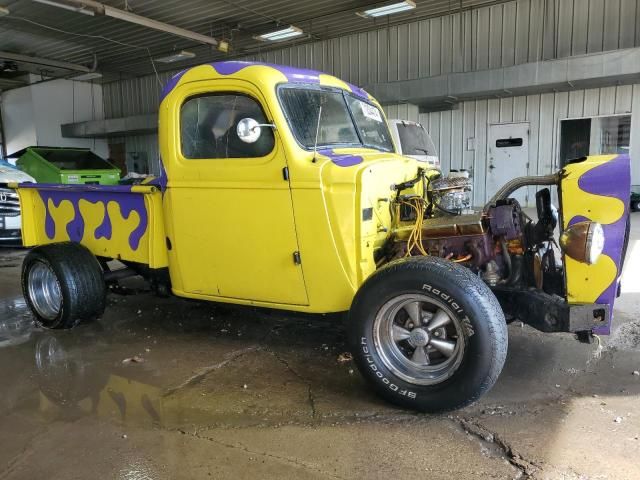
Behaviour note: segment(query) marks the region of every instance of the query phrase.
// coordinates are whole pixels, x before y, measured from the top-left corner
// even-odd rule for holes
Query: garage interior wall
[[[82,139],[61,137],[60,124],[89,120],[96,120],[104,118],[103,109],[102,85],[62,79],[38,83],[3,92],[1,105],[5,132],[7,139],[6,152],[10,154],[32,145],[46,146],[91,148],[97,154],[104,157],[108,156],[108,145],[105,139]]]
[[[487,200],[485,193],[485,174],[487,167],[487,132],[489,124],[519,122],[528,122],[530,130],[529,139],[529,171],[520,173],[524,175],[543,175],[551,173],[559,168],[560,119],[590,117],[637,112],[632,116],[631,135],[631,153],[640,151],[640,84],[621,86],[494,99],[487,99],[463,102],[455,110],[419,114],[418,121],[427,128],[439,152],[443,171],[462,168],[470,170],[474,177],[474,200],[477,205]],[[632,184],[640,184],[640,165],[637,158],[632,163]],[[530,192],[530,205],[533,198]]]
[[[307,67],[328,72],[353,83],[366,86],[379,82],[413,79],[450,73],[481,70],[597,52],[640,46],[640,0],[515,0],[508,2],[386,28],[253,55],[245,59]],[[420,114],[419,119],[430,131],[438,148],[445,170],[450,165],[472,167],[476,183],[475,202],[484,200],[484,173],[486,166],[486,132],[489,123],[521,121],[530,121],[530,174],[548,173],[557,157],[557,131],[559,118],[632,111],[640,112],[640,84],[589,90],[469,101],[459,104],[455,110]],[[105,117],[109,118],[156,112],[160,87],[171,75],[166,73],[158,77],[148,76],[104,84]],[[126,137],[126,150],[145,148],[151,160],[158,157],[154,136]],[[634,164],[633,182],[640,183],[640,169]],[[640,151],[639,138],[632,138],[632,151]],[[632,118],[632,132],[640,127],[638,116]],[[467,150],[467,138],[474,138],[474,150]]]

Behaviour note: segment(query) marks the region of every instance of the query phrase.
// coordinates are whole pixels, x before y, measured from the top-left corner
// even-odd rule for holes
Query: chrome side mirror
[[[260,138],[261,134],[261,128],[266,127],[275,128],[275,124],[259,124],[255,119],[251,118],[243,118],[238,122],[236,132],[237,130],[237,135],[240,140],[246,143],[254,143]]]

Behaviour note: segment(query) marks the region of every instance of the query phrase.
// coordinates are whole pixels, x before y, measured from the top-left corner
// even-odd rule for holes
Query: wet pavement
[[[617,305],[614,333],[599,346],[578,344],[570,334],[542,334],[516,323],[509,326],[509,353],[505,369],[493,390],[476,405],[448,415],[423,415],[397,409],[381,401],[369,391],[345,352],[345,340],[341,317],[317,317],[156,297],[143,291],[136,295],[110,294],[108,310],[101,321],[69,331],[46,331],[36,328],[20,294],[19,269],[24,251],[0,248],[0,479],[54,479],[311,478],[432,478],[639,479],[640,471],[640,374],[640,321],[640,214],[635,214],[623,293]],[[129,288],[145,288],[134,281]]]

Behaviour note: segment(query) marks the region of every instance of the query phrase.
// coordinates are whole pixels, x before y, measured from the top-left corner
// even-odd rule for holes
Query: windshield
[[[402,153],[405,155],[422,155],[435,156],[437,155],[434,144],[426,131],[422,126],[417,124],[400,122],[397,125],[398,134],[401,145]]]
[[[375,106],[339,91],[315,89],[291,88],[283,88],[278,92],[291,129],[298,142],[307,148],[313,148],[316,142],[316,131],[318,139],[317,146],[366,146],[387,151],[393,150],[390,133],[379,109]]]

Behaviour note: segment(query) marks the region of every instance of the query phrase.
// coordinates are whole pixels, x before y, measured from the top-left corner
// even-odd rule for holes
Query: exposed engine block
[[[445,177],[440,177],[431,181],[431,199],[434,205],[441,210],[447,213],[461,213],[470,208],[471,204],[472,181],[467,171],[452,171]]]

